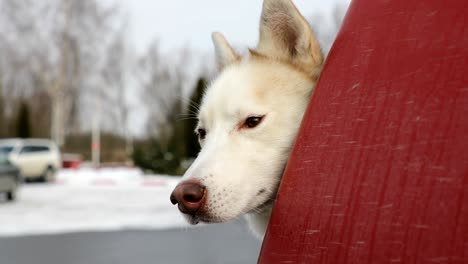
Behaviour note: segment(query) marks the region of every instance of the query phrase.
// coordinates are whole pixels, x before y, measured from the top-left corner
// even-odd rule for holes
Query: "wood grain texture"
[[[466,1],[448,0],[409,1],[405,0],[353,0],[341,30],[330,53],[303,123],[283,179],[259,259],[260,263],[468,263],[468,5]]]

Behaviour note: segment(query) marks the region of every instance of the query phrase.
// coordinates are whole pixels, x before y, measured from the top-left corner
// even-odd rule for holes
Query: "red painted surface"
[[[65,160],[67,161],[62,161],[62,168],[68,168],[75,169],[79,169],[81,165],[81,161],[77,160]]]
[[[68,168],[75,169],[79,169],[81,165],[82,159],[82,158],[79,154],[63,153],[61,159],[62,157],[62,168]]]
[[[285,174],[258,263],[468,263],[468,3],[463,0],[429,0],[419,1],[397,0],[353,0],[342,28],[329,56],[307,113]]]

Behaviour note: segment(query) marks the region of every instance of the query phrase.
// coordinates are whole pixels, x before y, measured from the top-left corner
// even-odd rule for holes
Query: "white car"
[[[20,170],[20,174],[23,179],[28,180],[38,179],[44,181],[54,181],[56,172],[61,166],[61,162],[59,149],[52,141],[45,139],[7,139],[3,140],[0,140],[0,153],[8,154],[8,160]]]

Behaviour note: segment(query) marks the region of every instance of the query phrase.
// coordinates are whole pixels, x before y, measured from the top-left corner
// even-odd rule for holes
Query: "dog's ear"
[[[220,71],[227,66],[241,59],[240,58],[240,57],[236,52],[230,45],[222,34],[218,32],[214,32],[213,34],[212,32],[212,38],[215,49],[216,60],[218,68]]]
[[[323,62],[323,56],[319,45],[308,23],[290,0],[264,0],[260,24],[260,37],[257,49],[258,52],[270,58],[289,62],[314,77],[318,77],[318,73]]]

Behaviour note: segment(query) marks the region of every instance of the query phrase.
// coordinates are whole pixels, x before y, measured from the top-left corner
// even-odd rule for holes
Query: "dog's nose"
[[[206,188],[197,181],[190,180],[178,184],[172,193],[170,199],[173,204],[177,204],[180,211],[187,214],[194,215],[199,209],[203,207],[205,199]]]

